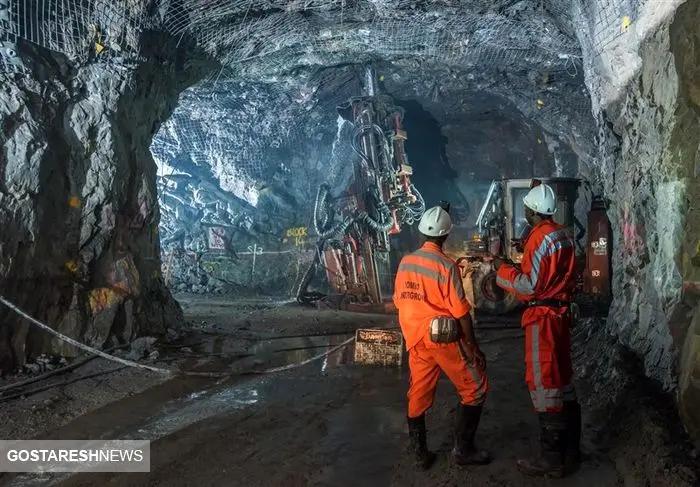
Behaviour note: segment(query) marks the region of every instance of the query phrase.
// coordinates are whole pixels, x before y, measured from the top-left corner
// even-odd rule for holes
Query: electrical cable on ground
[[[119,363],[125,366],[143,369],[167,375],[182,375],[199,377],[222,378],[238,375],[265,374],[298,368],[325,357],[345,347],[356,339],[353,337],[334,347],[322,353],[300,362],[267,369],[238,372],[207,372],[174,370],[151,366],[142,364],[115,356],[77,341],[53,329],[47,325],[36,319],[2,296],[0,296],[0,302],[13,311],[33,324],[62,340],[83,350],[111,361]],[[0,402],[14,398],[20,397],[24,394],[2,398]],[[112,373],[124,367],[111,370]],[[83,379],[90,376],[82,376]]]
[[[353,336],[340,344],[330,349],[323,353],[314,356],[301,362],[277,367],[270,368],[258,371],[255,370],[244,373],[247,374],[266,374],[289,370],[302,366],[323,358],[345,347],[354,341],[355,337]]]
[[[166,369],[151,366],[120,358],[79,342],[57,331],[31,316],[12,303],[2,296],[0,296],[0,302],[16,313],[29,321],[33,324],[55,336],[61,340],[87,352],[97,355],[108,360],[132,367],[140,368],[164,374],[172,374],[173,371]]]
[[[68,385],[78,381],[116,372],[127,368],[127,366],[121,366],[112,369],[94,372],[76,377],[72,377],[58,383],[54,383],[38,387],[11,395],[0,397],[0,403],[8,402],[15,399],[25,398],[26,397],[56,387]]]
[[[51,377],[69,372],[97,358],[96,354],[77,359],[68,365],[52,370],[40,375],[28,378],[28,379],[16,382],[0,387],[0,395],[7,393],[9,391],[24,387],[31,384],[42,381]],[[112,347],[106,351],[109,352],[120,348],[124,348],[126,345],[119,347]]]

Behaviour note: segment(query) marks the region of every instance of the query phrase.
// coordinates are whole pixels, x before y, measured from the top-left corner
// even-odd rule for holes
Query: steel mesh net
[[[359,54],[365,57],[416,55],[462,64],[516,64],[549,63],[566,68],[567,56],[580,54],[574,32],[583,33],[595,53],[626,32],[637,16],[640,0],[600,0],[593,2],[578,0],[550,0],[532,1],[533,7],[542,9],[542,19],[497,13],[496,4],[509,6],[518,2],[453,1],[435,3],[341,0],[271,1],[245,0],[0,0],[0,40],[8,45],[20,38],[76,58],[91,58],[97,45],[100,60],[108,62],[112,59],[138,55],[138,36],[145,29],[163,30],[175,36],[191,36],[208,53],[225,65],[243,67],[254,60],[256,68],[271,72],[290,63],[301,64],[330,56],[337,60]]]

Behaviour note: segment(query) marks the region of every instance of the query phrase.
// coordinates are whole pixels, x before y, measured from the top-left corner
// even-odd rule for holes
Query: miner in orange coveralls
[[[490,463],[489,453],[475,449],[474,441],[488,387],[484,356],[478,346],[473,332],[469,304],[465,295],[458,266],[443,253],[442,247],[452,228],[451,217],[441,206],[427,210],[419,223],[419,231],[425,236],[426,242],[420,249],[402,259],[396,276],[394,300],[399,312],[399,319],[409,357],[410,379],[407,416],[411,446],[418,468],[428,469],[436,457],[427,447],[425,413],[432,405],[438,380],[442,370],[453,383],[460,397],[457,413],[452,454],[458,465]]]
[[[522,263],[518,266],[496,257],[494,264],[497,270],[497,284],[526,303],[527,307],[522,316],[522,326],[525,332],[526,381],[534,407],[539,416],[541,452],[540,457],[530,460],[518,460],[518,467],[523,473],[533,476],[560,477],[577,468],[580,461],[581,410],[574,391],[570,343],[571,312],[569,307],[575,284],[575,253],[574,242],[566,229],[552,220],[556,210],[556,196],[552,188],[544,183],[531,189],[524,199],[525,215],[532,228],[525,242]]]

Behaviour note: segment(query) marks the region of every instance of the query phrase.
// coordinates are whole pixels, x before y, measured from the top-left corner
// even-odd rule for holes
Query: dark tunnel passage
[[[439,122],[416,101],[402,100],[397,100],[398,105],[406,110],[404,125],[407,132],[417,136],[409,138],[406,144],[406,150],[410,157],[410,163],[415,169],[416,178],[415,178],[416,185],[420,188],[428,206],[433,206],[441,200],[450,201],[464,213],[469,210],[466,202],[454,184],[457,174],[450,164],[446,153],[447,139],[442,133]]]

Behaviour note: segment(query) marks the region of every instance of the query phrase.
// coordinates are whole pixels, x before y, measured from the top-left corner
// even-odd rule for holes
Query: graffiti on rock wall
[[[226,232],[225,228],[221,227],[208,227],[208,246],[210,250],[226,250]]]
[[[121,291],[124,295],[138,295],[140,288],[140,281],[138,272],[131,254],[116,260],[108,276],[108,281],[113,289]]]
[[[622,231],[623,251],[627,254],[637,254],[643,251],[645,247],[645,244],[643,236],[644,232],[644,228],[642,224],[637,223],[637,219],[633,211],[627,206],[623,210],[622,226]]]
[[[114,261],[107,275],[107,279],[108,287],[100,287],[92,289],[88,293],[88,301],[91,312],[94,315],[110,309],[114,306],[119,304],[125,299],[130,296],[137,296],[140,292],[140,279],[138,271],[131,255],[127,255]]]
[[[308,228],[304,226],[287,229],[286,234],[286,238],[282,241],[287,242],[292,242],[295,246],[299,247],[303,247],[306,243],[308,235]]]
[[[104,287],[100,288],[96,288],[89,291],[88,296],[88,302],[92,315],[95,315],[108,309],[122,302],[124,295],[119,291],[109,288]]]

